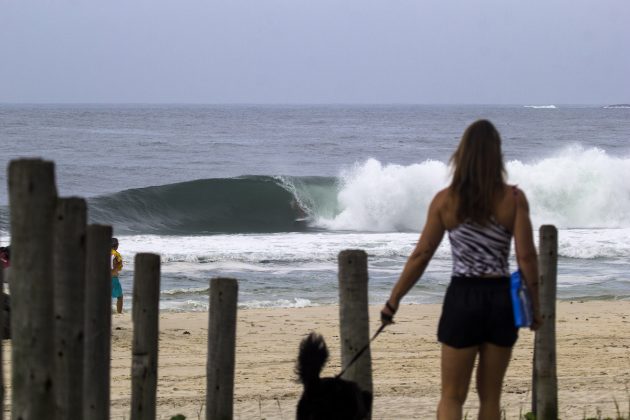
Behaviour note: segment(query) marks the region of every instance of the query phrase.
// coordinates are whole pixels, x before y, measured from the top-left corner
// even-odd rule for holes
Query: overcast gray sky
[[[600,104],[630,102],[630,1],[626,0],[243,0],[71,0],[0,0],[0,102],[221,103],[350,103]]]

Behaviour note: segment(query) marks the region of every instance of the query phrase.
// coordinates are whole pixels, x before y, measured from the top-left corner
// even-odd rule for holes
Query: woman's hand
[[[381,311],[381,320],[382,324],[388,325],[394,323],[393,318],[393,317],[396,312],[398,308],[398,304],[396,303],[395,305],[391,304],[389,300],[388,300]]]

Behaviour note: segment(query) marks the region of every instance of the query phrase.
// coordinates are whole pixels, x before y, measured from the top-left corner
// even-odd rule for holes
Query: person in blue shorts
[[[117,299],[116,307],[119,314],[123,312],[123,293],[121,285],[119,279],[119,273],[123,267],[123,260],[121,254],[117,251],[118,249],[119,243],[117,238],[112,238],[111,248],[111,265],[112,287],[112,297]]]

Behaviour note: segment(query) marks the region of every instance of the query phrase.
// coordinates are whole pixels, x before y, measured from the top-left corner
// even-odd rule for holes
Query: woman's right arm
[[[440,243],[444,235],[445,229],[440,212],[445,195],[444,191],[437,194],[432,201],[427,215],[427,219],[419,240],[415,248],[409,257],[406,263],[398,281],[393,288],[389,299],[381,312],[387,318],[391,320],[398,307],[401,300],[419,279],[423,273]]]
[[[538,283],[539,275],[537,254],[533,238],[533,232],[532,225],[529,214],[529,206],[525,194],[521,191],[517,189],[516,204],[517,208],[514,226],[514,234],[517,262],[520,269],[525,279],[527,286],[531,292],[534,314],[534,318],[531,327],[532,331],[538,329],[542,323],[542,319],[540,313],[539,292]]]

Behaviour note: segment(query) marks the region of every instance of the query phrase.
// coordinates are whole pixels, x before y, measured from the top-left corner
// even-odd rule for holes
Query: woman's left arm
[[[383,319],[391,318],[397,310],[401,300],[415,284],[422,275],[440,243],[444,235],[445,229],[440,213],[441,203],[443,202],[445,191],[442,191],[435,196],[430,205],[424,229],[422,231],[419,241],[408,259],[401,274],[399,279],[393,288],[389,299],[381,312],[385,317]]]

